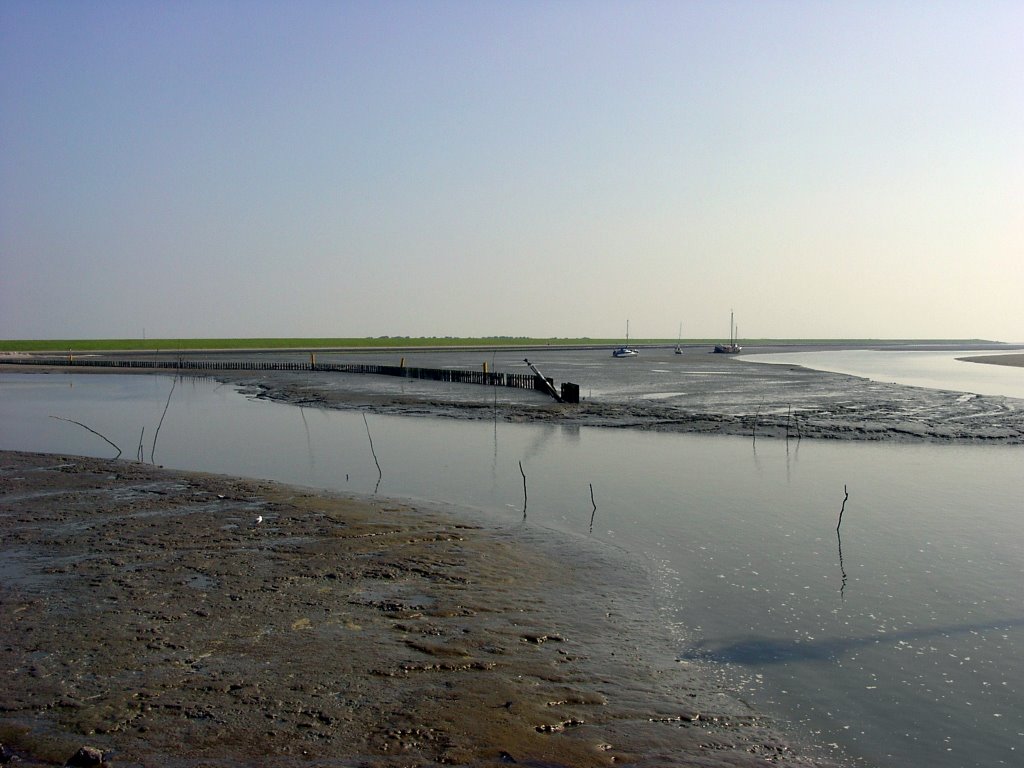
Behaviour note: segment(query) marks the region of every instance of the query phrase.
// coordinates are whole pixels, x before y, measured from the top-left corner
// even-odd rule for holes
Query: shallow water
[[[930,351],[835,350],[829,351],[759,354],[745,356],[746,360],[765,363],[799,365],[810,368],[868,378],[874,381],[887,382],[979,394],[1024,398],[1024,368],[968,362],[957,358],[1000,354],[992,348],[982,350]]]
[[[1024,489],[1020,447],[911,445],[777,441],[617,430],[395,417],[300,408],[247,399],[211,381],[149,376],[1,374],[0,383],[0,448],[113,456],[114,450],[101,437],[53,415],[82,422],[121,447],[124,459],[142,456],[168,466],[276,479],[307,486],[435,500],[483,510],[517,525],[522,521],[608,542],[648,562],[666,627],[674,635],[680,659],[708,665],[745,698],[867,763],[882,765],[984,766],[1016,764],[1024,730],[1024,597],[1024,536],[1018,523]]]

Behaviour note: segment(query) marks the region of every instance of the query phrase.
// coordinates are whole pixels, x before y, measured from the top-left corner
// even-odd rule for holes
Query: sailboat
[[[683,354],[683,350],[681,344],[681,334],[682,324],[680,324],[679,330],[679,334],[676,346],[674,352],[675,354],[679,355]]]
[[[626,343],[622,346],[613,350],[612,355],[617,358],[637,356],[639,351],[628,346],[629,336],[629,322],[627,319],[626,332]]]
[[[738,343],[736,336],[737,332],[734,328],[733,319],[733,313],[731,310],[730,317],[730,340],[728,344],[716,344],[713,351],[716,353],[735,354],[739,353],[742,348]]]

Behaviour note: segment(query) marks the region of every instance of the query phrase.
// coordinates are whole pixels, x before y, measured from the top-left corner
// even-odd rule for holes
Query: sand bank
[[[442,398],[425,387],[397,392],[378,386],[380,377],[338,376],[310,373],[225,374],[216,378],[235,384],[253,396],[303,406],[362,410],[380,413],[530,423],[548,423],[582,426],[784,439],[862,440],[900,442],[1024,444],[1024,409],[1018,399],[912,387],[792,366],[730,361],[726,373],[713,355],[689,363],[692,376],[685,393],[660,398],[624,392],[586,398],[579,405],[565,406],[536,395],[532,400],[510,398],[500,402],[490,402],[488,388],[462,385],[457,396],[449,392]]]
[[[1018,367],[1024,367],[1024,354],[1006,354],[1004,355],[990,355],[958,358],[956,359],[969,362],[1000,365]]]
[[[59,765],[84,744],[97,747],[114,766],[313,765],[323,766],[538,765],[555,766],[668,765],[830,765],[826,759],[799,755],[771,723],[725,693],[697,666],[680,664],[658,628],[642,569],[594,543],[566,541],[524,525],[500,529],[433,507],[329,495],[271,483],[165,470],[136,462],[7,452],[0,453],[0,612],[4,617],[0,667],[4,681],[0,741],[22,766]]]

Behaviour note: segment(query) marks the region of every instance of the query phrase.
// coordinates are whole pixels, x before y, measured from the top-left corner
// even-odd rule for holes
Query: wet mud
[[[960,360],[971,362],[1016,367],[1024,367],[1024,354],[1000,354],[996,355],[987,355],[958,358]]]
[[[215,379],[236,386],[250,396],[307,407],[350,409],[389,414],[527,423],[539,423],[789,439],[879,440],[893,442],[1024,444],[1024,400],[902,385],[789,365],[752,362],[754,355],[724,356],[693,349],[677,356],[669,349],[644,349],[641,363],[630,359],[608,368],[604,350],[546,352],[537,349],[528,353],[541,364],[546,377],[579,384],[582,402],[576,405],[559,404],[540,392],[369,375],[316,371],[216,372]],[[409,365],[476,369],[484,352],[419,352]],[[320,361],[397,364],[395,352],[368,354],[320,353]],[[1024,354],[970,356],[964,360],[1005,365],[1024,365]],[[527,370],[521,364],[524,351],[502,351],[503,359],[490,367],[494,370]],[[304,355],[269,352],[231,355],[232,359],[305,359]],[[0,365],[0,369],[32,374],[68,370]],[[75,373],[101,372],[105,369],[74,368]],[[217,358],[211,352],[189,356]],[[762,352],[787,350],[766,346]],[[155,373],[118,369],[126,373]]]
[[[490,765],[571,766],[826,766],[833,760],[786,740],[777,726],[719,688],[697,665],[678,661],[660,637],[642,569],[614,551],[525,527],[498,528],[436,507],[343,497],[264,482],[166,470],[134,462],[2,451],[0,458],[0,676],[0,739],[7,762],[24,766],[61,765],[83,745],[99,750],[113,766],[377,766]]]
[[[1024,401],[1015,398],[979,395],[876,382],[848,375],[811,370],[798,366],[759,363],[704,354],[670,361],[686,392],[659,392],[660,382],[631,381],[618,387],[597,381],[603,388],[595,395],[582,386],[583,401],[578,405],[558,404],[540,394],[467,385],[413,384],[384,377],[309,372],[218,376],[257,397],[304,406],[346,409],[354,408],[398,415],[421,415],[510,422],[539,423],[789,439],[881,440],[891,442],[930,442],[1024,444]],[[579,374],[568,370],[566,378]]]

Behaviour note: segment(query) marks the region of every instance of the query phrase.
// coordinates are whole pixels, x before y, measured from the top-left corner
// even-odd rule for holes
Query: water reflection
[[[894,445],[812,440],[808,442],[728,437],[506,423],[494,423],[376,415],[371,426],[362,411],[316,410],[316,417],[281,404],[249,401],[225,386],[198,379],[191,388],[179,381],[159,437],[162,464],[173,467],[279,480],[304,486],[436,500],[482,510],[510,530],[521,525],[554,527],[620,548],[641,562],[665,564],[650,588],[673,622],[666,625],[688,657],[733,662],[763,673],[759,691],[745,693],[753,703],[778,707],[784,691],[793,691],[787,710],[835,742],[848,742],[842,723],[857,721],[861,753],[877,764],[891,764],[895,753],[911,751],[934,768],[994,765],[1024,725],[1019,695],[1024,679],[1024,634],[1018,621],[997,618],[1023,614],[1019,585],[1024,577],[1024,534],[1019,523],[1020,498],[1024,493],[1020,447]],[[82,429],[46,417],[55,413],[78,419],[127,447],[138,442],[140,423],[148,440],[168,399],[169,377],[88,375],[70,378],[0,374],[0,447],[111,456],[111,447]],[[984,743],[966,760],[925,744],[941,744],[951,725],[968,721]],[[892,707],[883,712],[866,688],[878,678],[908,681],[889,692]],[[836,524],[835,491],[854,484],[856,506]],[[899,642],[956,632],[954,640],[900,654]],[[827,668],[796,663],[803,660],[827,663],[873,645],[878,650]],[[840,604],[834,601],[837,546],[842,583]],[[1004,718],[979,723],[981,703]],[[536,506],[527,514],[527,475]],[[601,494],[602,526],[596,526],[596,495]],[[901,743],[910,729],[921,736],[912,744]],[[388,485],[382,485],[382,463],[389,463]],[[847,524],[847,552],[840,537],[842,523]]]
[[[1003,631],[1024,625],[1024,617],[987,622],[937,627],[926,629],[882,633],[860,637],[837,637],[821,639],[784,639],[751,635],[736,639],[702,639],[679,655],[679,659],[690,661],[702,660],[750,666],[759,666],[788,663],[836,661],[862,647],[883,644],[895,645],[901,643],[969,634]]]
[[[746,356],[747,361],[771,364],[799,365],[810,368],[867,378],[879,382],[893,382],[913,386],[997,396],[1024,398],[1024,377],[1020,368],[969,362],[959,358],[988,355],[1017,351],[1020,347],[1010,346],[1003,349],[932,351],[834,350],[825,351],[758,354]]]
[[[305,410],[302,406],[298,406],[298,408],[303,425],[306,438],[306,442],[309,464],[310,468],[315,470],[316,461],[313,449],[310,431],[307,419],[306,420]]]

